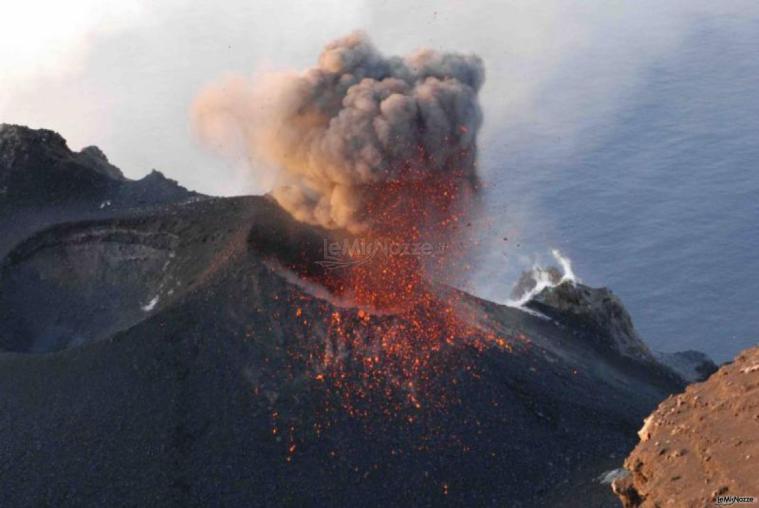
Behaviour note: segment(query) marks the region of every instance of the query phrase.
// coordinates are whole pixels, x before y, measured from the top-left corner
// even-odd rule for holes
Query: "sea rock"
[[[582,284],[566,281],[556,286],[546,288],[529,302],[527,306],[574,328],[581,327],[588,330],[592,330],[595,343],[599,348],[610,350],[622,356],[636,360],[651,363],[656,363],[654,355],[638,334],[633,325],[632,320],[619,298],[608,288],[592,288]]]
[[[658,361],[666,365],[675,371],[685,380],[689,383],[704,381],[718,369],[717,365],[704,353],[697,351],[690,350],[681,352],[672,353],[654,352]]]

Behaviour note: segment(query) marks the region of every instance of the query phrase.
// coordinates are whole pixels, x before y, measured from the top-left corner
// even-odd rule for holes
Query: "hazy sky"
[[[129,177],[138,178],[154,167],[194,189],[213,194],[243,194],[266,190],[261,182],[252,181],[242,169],[205,152],[191,134],[188,109],[198,89],[228,72],[253,76],[268,69],[299,69],[315,61],[323,43],[356,29],[366,30],[382,52],[401,54],[422,46],[480,54],[486,62],[487,80],[481,95],[486,119],[482,135],[482,171],[486,176],[503,143],[537,143],[550,138],[560,150],[576,150],[577,132],[613,112],[617,101],[636,87],[638,78],[652,62],[678,47],[696,18],[707,16],[740,16],[757,11],[757,2],[683,0],[679,1],[550,0],[472,1],[390,1],[170,0],[161,2],[108,0],[22,1],[3,0],[0,27],[0,121],[55,129],[66,137],[73,149],[96,143]]]

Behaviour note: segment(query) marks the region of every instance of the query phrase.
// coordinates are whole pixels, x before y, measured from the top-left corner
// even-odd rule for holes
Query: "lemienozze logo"
[[[429,242],[400,242],[379,238],[377,239],[347,239],[340,241],[332,241],[324,240],[323,260],[316,262],[328,269],[335,269],[364,264],[379,256],[414,256],[418,257],[432,255],[435,247]]]
[[[738,504],[754,504],[757,502],[755,497],[751,496],[717,496],[714,501],[716,505],[721,506],[726,506]]]

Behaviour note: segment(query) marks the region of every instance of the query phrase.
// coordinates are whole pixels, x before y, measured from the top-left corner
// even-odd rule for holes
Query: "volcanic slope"
[[[63,137],[53,131],[0,123],[0,257],[4,256],[12,246],[22,240],[32,232],[57,223],[88,218],[96,219],[136,213],[143,214],[149,209],[166,204],[186,201],[204,197],[182,187],[155,170],[140,180],[130,180],[123,175],[120,169],[111,164],[99,148],[91,145],[78,152],[71,151]]]
[[[670,393],[683,389],[683,379],[653,359],[644,344],[620,346],[612,340],[620,326],[607,312],[586,327],[575,312],[596,289],[565,284],[544,292],[540,309],[551,318],[487,302],[449,288],[437,287],[479,338],[456,337],[419,351],[425,369],[408,378],[392,364],[397,360],[376,347],[384,331],[412,329],[404,315],[359,308],[333,298],[318,284],[323,243],[330,233],[297,222],[266,197],[191,200],[147,208],[126,215],[70,222],[31,232],[6,255],[0,267],[0,471],[0,506],[159,506],[337,506],[368,505],[616,506],[609,489],[593,480],[603,471],[616,467],[633,446],[642,418]]]

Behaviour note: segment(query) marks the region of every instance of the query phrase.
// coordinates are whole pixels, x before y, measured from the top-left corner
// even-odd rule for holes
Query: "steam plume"
[[[194,125],[201,138],[211,146],[228,145],[230,139],[241,140],[255,170],[262,162],[280,171],[272,194],[282,207],[299,220],[329,228],[344,228],[356,233],[376,228],[386,217],[385,210],[409,208],[403,201],[411,190],[422,193],[442,180],[456,181],[458,185],[474,188],[476,181],[476,138],[483,119],[476,95],[484,80],[484,69],[480,57],[420,50],[406,57],[384,57],[373,46],[365,34],[357,32],[326,45],[316,66],[301,73],[269,74],[252,82],[238,77],[230,77],[205,89],[196,99],[192,112]],[[396,196],[397,200],[390,205],[388,195]]]

